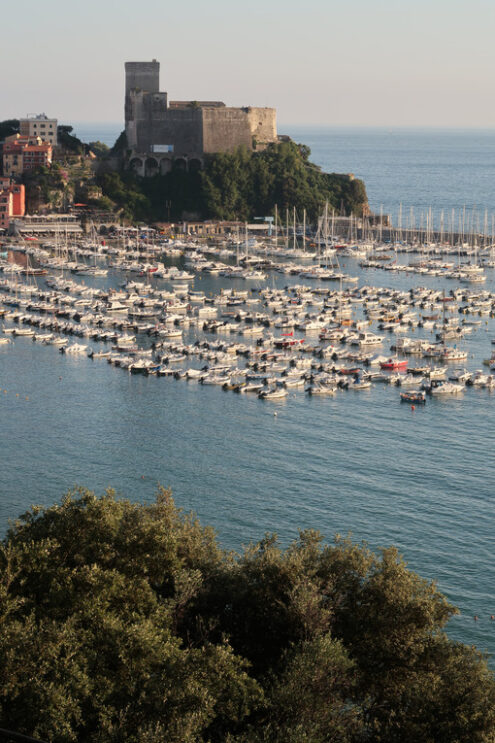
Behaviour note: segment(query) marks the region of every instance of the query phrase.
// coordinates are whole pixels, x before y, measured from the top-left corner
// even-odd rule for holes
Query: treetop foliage
[[[111,150],[106,144],[98,140],[89,143],[88,146],[90,151],[94,153],[99,158],[103,159],[109,155]]]
[[[11,119],[9,120],[5,120],[0,122],[0,142],[2,141],[7,137],[15,134],[19,132],[20,125],[20,121],[17,119]]]
[[[378,553],[339,537],[329,546],[316,531],[305,531],[285,549],[272,534],[236,555],[219,547],[213,530],[176,507],[168,491],[160,488],[155,503],[141,506],[119,498],[110,490],[100,497],[82,488],[66,495],[59,506],[32,509],[12,524],[0,547],[0,726],[56,743],[78,741],[146,743],[154,741],[228,743],[355,743],[372,742],[481,743],[495,740],[495,679],[477,650],[448,640],[442,628],[456,611],[433,585],[409,570],[393,547]]]

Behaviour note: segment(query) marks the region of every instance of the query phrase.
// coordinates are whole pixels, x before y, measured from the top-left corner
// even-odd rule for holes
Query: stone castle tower
[[[188,169],[198,169],[202,167],[204,154],[231,151],[242,144],[252,150],[262,149],[270,143],[277,141],[276,110],[272,108],[232,108],[219,101],[168,101],[167,93],[159,90],[160,62],[153,60],[149,62],[125,62],[125,125],[128,147],[131,151],[128,165],[141,175],[151,175],[168,172],[173,166]]]

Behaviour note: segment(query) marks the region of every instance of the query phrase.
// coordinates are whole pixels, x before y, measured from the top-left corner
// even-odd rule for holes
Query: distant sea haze
[[[495,208],[495,130],[477,130],[332,127],[324,126],[285,126],[281,123],[278,130],[311,147],[311,160],[328,172],[351,173],[365,181],[371,209],[377,213],[382,212],[392,215],[394,223],[398,223],[400,212],[402,227],[412,223],[425,226],[430,208],[435,224],[439,226],[442,213],[445,227],[453,218],[456,226],[464,214],[465,224],[482,229],[486,221],[490,232]],[[99,140],[111,147],[123,129],[123,123],[80,123],[74,125],[75,133],[85,142]]]

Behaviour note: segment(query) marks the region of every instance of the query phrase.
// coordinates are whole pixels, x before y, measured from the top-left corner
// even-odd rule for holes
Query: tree
[[[124,157],[125,154],[128,147],[127,137],[124,129],[118,137],[115,142],[110,151],[110,156],[117,156]]]
[[[98,140],[99,141],[90,142],[88,146],[90,150],[98,157],[103,159],[108,156],[110,152],[110,148],[104,143]]]
[[[220,549],[213,531],[176,507],[168,491],[161,489],[154,504],[140,505],[118,498],[112,490],[99,497],[83,489],[65,495],[61,504],[46,509],[34,508],[11,526],[0,547],[0,726],[59,743],[70,741],[150,743],[154,741],[228,743],[410,743],[490,743],[495,737],[495,680],[484,659],[475,649],[450,641],[442,629],[455,611],[433,585],[410,571],[394,548],[377,555],[345,538],[327,546],[317,532],[305,532],[284,550],[272,534],[237,556]]]
[[[11,119],[0,122],[0,141],[3,141],[6,137],[10,136],[19,132],[20,121],[16,119]]]
[[[153,506],[145,508],[117,500],[111,491],[99,499],[87,491],[66,496],[61,506],[43,512],[36,510],[22,517],[4,542],[2,553],[2,581],[0,589],[0,718],[4,727],[57,741],[95,740],[140,740],[195,741],[212,726],[219,732],[243,719],[262,694],[256,682],[248,676],[246,661],[234,655],[226,641],[215,645],[205,641],[200,648],[183,645],[173,629],[178,615],[201,581],[201,567],[210,569],[222,559],[210,529],[203,529],[194,519],[181,514],[163,490]]]
[[[72,154],[83,155],[87,154],[89,147],[72,134],[73,130],[73,127],[69,125],[58,125],[57,130],[57,138],[59,147],[61,147]]]

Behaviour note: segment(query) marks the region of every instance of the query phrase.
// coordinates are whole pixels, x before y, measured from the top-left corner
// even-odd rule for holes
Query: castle
[[[160,63],[154,60],[150,62],[125,62],[125,129],[129,154],[128,163],[139,175],[150,176],[159,173],[163,174],[176,167],[186,170],[201,169],[206,154],[233,150],[242,144],[253,151],[266,148],[267,144],[277,141],[276,110],[272,108],[249,107],[243,108],[228,107],[221,101],[168,101],[167,92],[159,92],[159,77]]]

